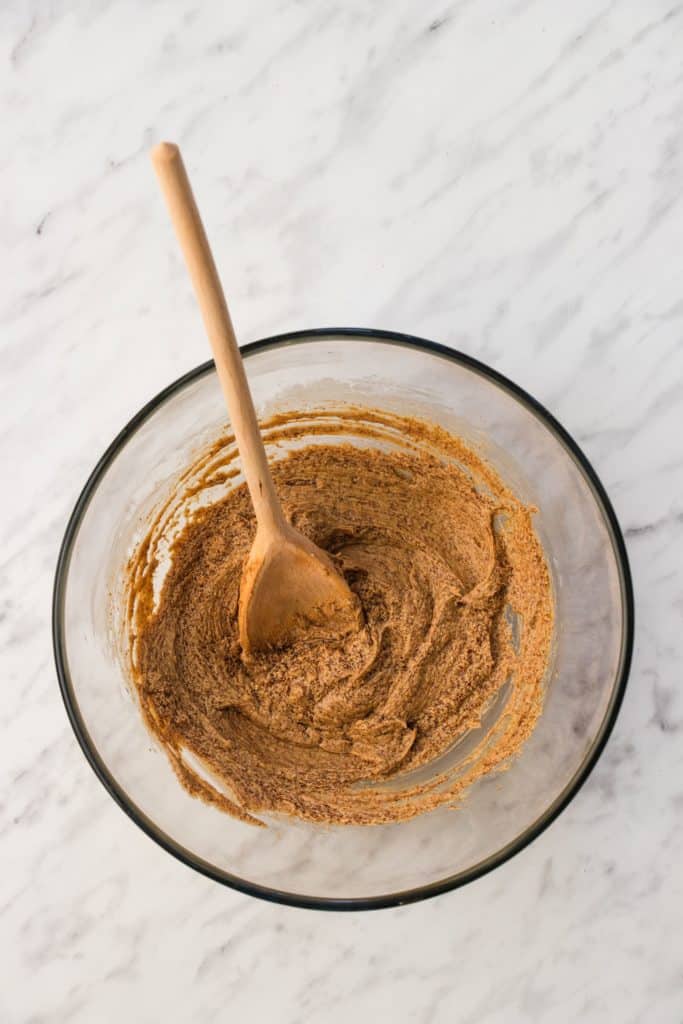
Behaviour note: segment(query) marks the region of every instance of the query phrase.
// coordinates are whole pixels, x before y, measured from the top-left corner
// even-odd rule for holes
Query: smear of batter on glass
[[[356,633],[333,642],[307,637],[288,648],[245,659],[238,643],[237,606],[241,571],[256,529],[245,484],[234,486],[239,469],[233,439],[224,436],[202,453],[179,482],[174,496],[157,514],[127,568],[128,658],[147,725],[166,750],[179,778],[189,791],[239,817],[260,825],[259,814],[283,813],[316,822],[368,824],[402,820],[441,805],[454,805],[475,779],[506,764],[528,738],[540,714],[553,629],[553,600],[548,568],[532,523],[533,509],[518,501],[488,464],[459,439],[432,424],[375,410],[347,409],[280,415],[262,426],[267,442],[292,449],[272,464],[273,475],[285,512],[293,524],[330,553],[362,603],[363,623]],[[413,774],[476,729],[474,748],[454,766]],[[490,726],[482,724],[486,712],[507,683],[506,707]],[[175,530],[160,594],[154,592],[163,547]]]

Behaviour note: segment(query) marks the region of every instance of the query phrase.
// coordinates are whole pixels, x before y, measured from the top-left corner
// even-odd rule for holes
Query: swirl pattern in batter
[[[477,777],[507,762],[528,737],[540,713],[553,627],[552,590],[543,551],[532,525],[533,510],[518,501],[489,466],[457,438],[419,421],[364,411],[361,430],[343,413],[338,437],[294,450],[272,467],[285,512],[294,525],[331,554],[359,598],[364,622],[355,634],[332,641],[309,637],[287,648],[244,659],[237,635],[237,606],[241,569],[253,539],[254,521],[244,483],[191,514],[173,542],[170,565],[157,600],[154,596],[155,541],[161,534],[158,520],[133,558],[129,571],[130,665],[147,724],[166,749],[180,779],[190,791],[249,821],[260,822],[259,815],[279,812],[318,822],[367,824],[400,820],[437,806],[456,802]],[[213,447],[209,473],[196,477],[188,494],[230,479],[235,453],[228,437]],[[471,752],[454,767],[416,774],[476,728],[482,733]],[[271,422],[270,440],[296,438],[296,418],[279,417]],[[507,684],[505,711],[489,729],[482,726],[487,709]],[[371,445],[388,430],[404,441],[392,451]],[[218,783],[219,789],[191,766],[188,750]],[[355,443],[344,443],[344,427],[355,435]]]

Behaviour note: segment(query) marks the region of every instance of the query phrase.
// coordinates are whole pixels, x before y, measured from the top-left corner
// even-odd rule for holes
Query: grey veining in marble
[[[222,4],[7,0],[0,12],[3,145],[0,150],[0,439],[4,485],[0,539],[1,773],[0,1020],[13,1024],[220,1021],[242,1017],[292,1023],[378,1019],[435,1024],[526,1024],[567,1021],[680,1024],[683,1019],[683,687],[683,277],[683,4],[663,0],[550,4],[545,0],[365,1],[259,0]],[[571,807],[524,853],[474,885],[421,905],[367,915],[325,915],[271,906],[221,888],[170,859],[120,813],[84,762],[63,712],[52,663],[48,617],[53,570],[66,519],[88,472],[119,428],[156,391],[207,356],[200,323],[146,158],[148,146],[164,136],[181,142],[193,173],[240,334],[245,340],[298,327],[339,324],[393,328],[434,338],[485,360],[535,394],[577,438],[605,483],[623,525],[633,568],[638,614],[633,675],[618,724],[598,767]]]

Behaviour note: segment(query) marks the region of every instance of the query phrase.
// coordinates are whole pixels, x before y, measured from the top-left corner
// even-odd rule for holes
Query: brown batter
[[[507,761],[528,737],[540,712],[552,633],[552,595],[547,567],[527,509],[507,490],[496,474],[463,443],[436,427],[382,413],[358,410],[275,418],[263,429],[272,443],[321,434],[326,440],[293,451],[273,465],[273,476],[286,513],[295,526],[332,554],[361,603],[365,622],[355,634],[335,642],[303,639],[287,649],[244,659],[237,638],[237,604],[241,570],[255,531],[246,485],[229,488],[237,470],[233,438],[223,438],[200,457],[155,521],[129,566],[130,664],[147,724],[166,749],[182,782],[190,791],[249,821],[260,812],[280,812],[330,824],[398,821],[439,805],[454,803],[473,780]],[[438,763],[431,772],[405,775],[446,753],[457,740],[479,727],[474,748],[453,767]],[[164,536],[175,523],[176,536],[158,601],[153,590]],[[484,728],[481,718],[509,680],[504,714]],[[222,486],[222,498],[179,518],[189,501]],[[188,750],[208,770],[204,775],[182,753]],[[391,452],[368,446],[379,439],[393,443]],[[223,794],[205,780],[207,774],[217,779]],[[338,443],[352,433],[355,444]]]

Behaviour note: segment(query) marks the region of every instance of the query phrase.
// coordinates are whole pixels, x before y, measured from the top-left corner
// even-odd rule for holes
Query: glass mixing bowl
[[[58,561],[54,594],[53,625],[56,665],[66,709],[83,752],[109,793],[137,824],[171,854],[215,880],[254,895],[300,906],[334,909],[365,909],[407,903],[458,887],[501,864],[539,835],[573,798],[596,763],[616,719],[625,688],[632,650],[633,602],[627,557],[616,517],[595,472],[570,436],[535,400],[505,378],[475,360],[431,342],[387,332],[333,328],[288,334],[245,346],[242,351],[258,415],[348,402],[428,419],[457,434],[481,451],[521,499],[539,507],[535,522],[552,573],[556,604],[554,649],[543,712],[535,730],[507,771],[479,779],[456,809],[440,809],[396,825],[324,827],[282,818],[264,829],[245,824],[190,796],[179,784],[166,757],[148,734],[117,657],[110,594],[145,516],[198,449],[226,427],[227,418],[213,363],[205,363],[161,392],[122,431],[96,466],[71,515]]]

